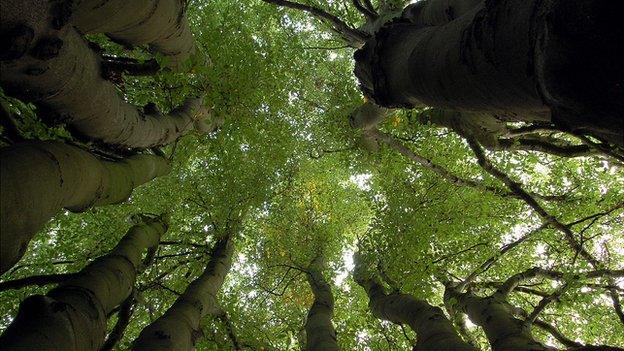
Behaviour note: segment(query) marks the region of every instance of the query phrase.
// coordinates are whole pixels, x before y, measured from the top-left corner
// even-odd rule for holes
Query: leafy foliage
[[[126,77],[120,93],[139,106],[153,101],[165,112],[190,95],[205,95],[215,116],[226,119],[223,127],[213,134],[188,136],[163,150],[173,161],[173,173],[137,189],[127,203],[93,209],[83,214],[60,213],[31,243],[26,257],[1,279],[8,280],[34,275],[77,271],[95,257],[107,252],[132,224],[134,214],[168,212],[172,222],[153,264],[139,276],[137,307],[118,349],[126,349],[144,326],[164,312],[186,285],[204,269],[213,240],[232,227],[237,228],[235,263],[219,299],[225,315],[205,318],[199,350],[251,349],[256,350],[294,350],[303,347],[302,327],[312,298],[302,270],[321,251],[329,261],[325,277],[332,281],[336,305],[334,321],[340,345],[346,350],[407,350],[416,338],[412,332],[374,318],[368,311],[366,294],[351,279],[354,252],[360,249],[384,276],[389,287],[442,306],[441,275],[463,279],[492,256],[499,260],[475,280],[474,289],[484,295],[493,291],[490,285],[536,265],[572,274],[592,268],[566,244],[561,233],[549,227],[530,233],[542,224],[537,215],[519,199],[452,184],[387,147],[372,152],[361,147],[359,132],[349,129],[347,115],[362,101],[352,74],[351,49],[345,49],[325,25],[299,12],[275,8],[259,1],[242,2],[219,0],[189,2],[190,22],[202,54],[209,58],[209,65],[195,65],[190,73],[161,72],[153,77]],[[604,156],[561,158],[532,151],[487,153],[496,166],[532,192],[548,195],[565,194],[565,201],[541,202],[551,214],[574,229],[586,248],[611,269],[622,269],[624,234],[624,175],[622,164]],[[570,338],[586,343],[624,345],[624,329],[616,316],[602,280],[583,279],[575,283],[540,316]],[[504,185],[481,169],[464,140],[453,132],[424,123],[415,111],[400,111],[380,127],[412,149],[459,176],[504,189]],[[72,138],[65,130],[44,128],[36,119],[34,106],[0,96],[19,122],[18,129],[24,139]],[[45,292],[48,287],[32,287],[0,293],[0,329],[5,329],[15,314],[20,301],[32,293]],[[360,19],[348,2],[311,2],[354,24]],[[128,52],[102,37],[92,37],[107,53],[145,59],[150,56],[140,47]],[[516,291],[509,302],[530,312],[541,297]],[[526,283],[533,289],[551,294],[557,284],[544,279]],[[498,258],[501,247],[527,234],[528,240]],[[484,335],[470,324],[467,332],[486,350]],[[558,346],[554,337],[533,327],[539,340]],[[624,282],[620,277],[615,288],[622,295]]]

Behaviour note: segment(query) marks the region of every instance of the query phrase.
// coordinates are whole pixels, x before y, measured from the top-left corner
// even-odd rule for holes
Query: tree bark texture
[[[334,307],[334,300],[331,288],[323,276],[321,271],[323,266],[321,257],[317,257],[308,268],[307,279],[314,296],[314,300],[312,305],[309,310],[305,324],[306,338],[306,351],[339,351],[340,349],[337,342],[336,335],[332,322]]]
[[[493,351],[502,351],[553,350],[535,340],[532,335],[529,327],[525,326],[524,322],[514,317],[511,306],[506,301],[504,294],[498,292],[489,297],[480,297],[476,296],[471,293],[461,293],[450,287],[446,289],[445,300],[450,301],[457,306],[459,310],[467,314],[472,322],[482,327],[491,346]]]
[[[207,314],[219,315],[220,311],[217,304],[217,295],[231,267],[232,262],[233,246],[230,234],[215,243],[212,256],[204,272],[188,286],[184,292],[163,315],[144,329],[134,343],[131,350],[138,351],[193,351],[196,340],[201,336],[200,328],[200,319]]]
[[[168,173],[170,167],[164,158],[153,155],[136,155],[124,160],[114,162],[101,160],[81,148],[57,142],[40,142],[23,143],[5,148],[0,151],[0,273],[4,273],[22,257],[31,239],[43,226],[47,221],[64,208],[74,212],[81,212],[95,206],[124,202],[130,195],[134,188],[154,178]]]
[[[369,101],[368,101],[357,107],[350,115],[349,120],[350,126],[355,129],[369,130],[374,128],[386,118],[393,113],[393,110],[381,107]]]
[[[624,61],[624,50],[615,49],[624,32],[616,15],[624,9],[624,3],[606,0],[581,0],[577,1],[557,0],[487,0],[446,24],[437,19],[421,20],[411,23],[409,16],[387,23],[356,55],[356,74],[360,80],[362,90],[378,104],[385,107],[401,107],[430,106],[464,112],[488,112],[504,120],[526,121],[551,121],[563,129],[590,134],[616,144],[624,145],[624,67],[619,63]]]
[[[356,266],[354,274],[355,281],[364,288],[369,298],[369,307],[373,315],[377,318],[399,324],[407,324],[417,335],[417,342],[413,349],[415,351],[427,351],[431,350],[442,351],[477,351],[474,347],[462,340],[450,320],[448,320],[440,308],[431,305],[425,301],[417,299],[410,295],[401,293],[387,293],[379,281],[375,278],[366,276],[356,258]]]
[[[35,0],[15,1],[3,0],[0,8],[2,20],[0,27],[0,32],[8,46],[0,59],[0,83],[8,94],[39,104],[52,111],[53,116],[47,118],[66,123],[73,131],[84,137],[103,143],[123,148],[147,148],[165,145],[193,130],[197,122],[210,120],[210,110],[204,106],[202,99],[190,99],[169,114],[156,116],[143,113],[118,95],[114,85],[102,77],[101,58],[90,49],[80,34],[70,25],[54,28],[55,21],[50,19],[55,12],[53,5],[46,6]]]
[[[132,1],[122,0],[83,0],[77,2],[72,12],[70,22],[83,34],[104,33],[114,41],[127,46],[136,46],[149,44],[151,50],[160,54],[166,58],[168,67],[174,69],[181,69],[183,63],[193,55],[196,49],[193,37],[186,16],[185,1],[177,0],[136,0]]]
[[[161,237],[165,232],[168,226],[159,218],[132,227],[112,251],[95,260],[74,277],[51,290],[45,295],[34,295],[24,300],[14,321],[0,338],[0,343],[5,351],[38,351],[51,350],[76,351],[99,350],[105,338],[107,315],[130,295],[134,285],[137,271],[140,267],[142,256],[148,248],[157,246]]]
[[[416,25],[427,26],[432,26],[445,24],[450,22],[475,8],[483,2],[483,0],[424,0],[409,5],[404,9],[401,17]]]

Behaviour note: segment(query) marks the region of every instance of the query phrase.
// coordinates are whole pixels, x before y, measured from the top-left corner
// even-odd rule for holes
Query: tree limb
[[[336,16],[316,7],[295,2],[286,0],[261,0],[267,3],[273,4],[278,6],[290,8],[306,12],[319,19],[329,22],[334,30],[343,36],[350,46],[358,48],[364,45],[369,36],[367,33],[353,28]]]
[[[382,141],[387,145],[405,156],[412,161],[416,162],[455,185],[470,187],[491,192],[499,196],[506,197],[511,197],[523,200],[521,195],[513,191],[508,191],[495,187],[486,185],[478,181],[458,177],[443,167],[424,157],[416,153],[400,142],[393,136],[375,129],[367,131],[370,135],[378,140]],[[537,194],[530,194],[547,201],[555,201],[560,200],[566,196],[557,195],[549,196]]]
[[[571,158],[590,155],[597,152],[593,149],[586,145],[559,145],[549,141],[545,138],[541,137],[535,138],[498,138],[498,145],[495,149],[514,150],[521,150],[542,152],[557,156]]]
[[[365,5],[364,6],[360,0],[352,0],[353,5],[355,6],[358,11],[369,19],[371,20],[375,20],[378,16],[378,15],[373,9],[373,11]]]
[[[522,188],[520,184],[514,181],[508,176],[490,163],[478,142],[471,135],[463,135],[477,158],[479,165],[487,172],[505,184],[510,190],[521,198],[528,205],[545,221],[564,234],[565,239],[575,252],[579,254],[586,260],[587,260],[594,269],[599,269],[603,268],[603,264],[598,260],[577,241],[574,234],[569,227],[560,222],[557,218],[548,213],[533,197]],[[621,305],[617,291],[613,289],[609,289],[609,293],[612,300],[615,311],[622,324],[624,324],[624,312]],[[612,277],[606,277],[610,285],[615,285]]]
[[[38,275],[28,276],[28,277],[0,282],[0,292],[8,290],[19,289],[29,286],[33,285],[42,286],[60,283],[68,279],[76,277],[78,275],[75,273],[58,273],[60,274]]]
[[[529,316],[525,320],[525,326],[530,327],[534,322],[542,311],[552,302],[559,299],[562,294],[569,288],[569,284],[564,283],[553,293],[543,297],[538,304],[533,310]]]
[[[134,311],[134,306],[136,302],[136,290],[133,291],[130,296],[124,301],[120,307],[118,314],[118,318],[116,323],[112,330],[108,335],[104,343],[100,349],[100,351],[109,351],[113,349],[117,343],[121,340],[126,329],[129,324],[132,315]]]

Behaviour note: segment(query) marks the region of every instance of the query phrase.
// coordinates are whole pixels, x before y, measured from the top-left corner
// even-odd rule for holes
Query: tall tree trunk
[[[314,301],[308,312],[305,326],[306,336],[306,351],[339,351],[340,349],[337,342],[335,330],[332,323],[334,304],[334,299],[332,294],[331,287],[324,278],[322,274],[323,264],[322,256],[318,256],[308,268],[307,279],[314,296]]]
[[[530,328],[525,325],[523,321],[514,317],[511,306],[507,302],[504,294],[498,292],[489,297],[478,297],[471,293],[461,293],[452,287],[447,287],[445,294],[445,300],[450,302],[457,307],[458,310],[466,313],[472,322],[482,327],[491,346],[493,351],[555,350],[540,343],[534,339],[531,333]]]
[[[132,1],[120,0],[83,0],[77,2],[71,15],[70,21],[79,31],[85,34],[98,33],[105,33],[112,39],[127,46],[136,46],[149,44],[151,50],[159,53],[166,58],[168,67],[175,69],[181,68],[183,63],[195,52],[195,44],[190,29],[185,11],[186,2],[179,0],[136,0]]]
[[[162,219],[156,218],[131,228],[114,249],[107,254],[95,260],[81,271],[77,276],[68,280],[45,295],[33,295],[22,302],[17,317],[0,338],[0,343],[5,351],[36,351],[52,350],[77,351],[98,350],[105,340],[107,315],[130,295],[142,257],[146,250],[157,246],[161,237],[168,227]]]
[[[190,99],[182,106],[166,115],[147,115],[119,97],[113,84],[102,78],[100,58],[88,46],[82,37],[70,24],[56,29],[49,17],[55,13],[53,5],[45,6],[36,0],[14,1],[2,0],[0,31],[9,47],[5,49],[0,60],[0,83],[7,93],[39,104],[48,108],[54,116],[48,118],[61,120],[81,136],[121,148],[146,148],[164,145],[193,130],[197,122],[208,121],[216,128],[218,122],[212,123],[210,111],[203,104],[202,99]]]
[[[410,295],[399,293],[386,293],[385,289],[377,279],[370,276],[364,272],[359,259],[356,259],[356,267],[354,273],[354,279],[366,292],[369,298],[369,307],[374,316],[380,319],[399,324],[407,324],[417,335],[417,342],[413,350],[418,351],[434,350],[439,351],[477,351],[474,347],[462,340],[451,322],[446,317],[440,308],[431,305],[425,301],[417,299]]]
[[[160,351],[164,350],[175,351],[192,351],[196,341],[201,334],[199,329],[201,318],[208,314],[218,315],[220,311],[217,305],[217,295],[231,266],[233,250],[231,234],[215,243],[212,256],[204,272],[188,286],[184,292],[163,315],[144,329],[134,343],[132,350],[137,351]]]
[[[31,239],[51,217],[64,208],[74,212],[82,212],[94,206],[124,202],[130,195],[134,188],[154,178],[169,173],[169,164],[164,158],[153,155],[135,155],[125,160],[113,162],[100,160],[83,149],[57,142],[28,142],[1,149],[0,155],[0,274],[5,272],[15,264],[23,255]]]
[[[408,19],[387,23],[356,55],[356,74],[359,78],[364,92],[383,107],[410,107],[424,105],[467,112],[486,112],[517,121],[551,121],[562,128],[588,133],[620,145],[624,145],[624,85],[623,50],[613,50],[624,33],[617,16],[623,9],[623,3],[605,0],[581,0],[577,1],[557,0],[502,0],[486,1],[449,23],[435,26],[425,26],[421,23],[410,23]]]

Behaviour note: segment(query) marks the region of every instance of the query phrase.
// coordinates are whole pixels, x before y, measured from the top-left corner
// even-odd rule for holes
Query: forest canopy
[[[617,39],[623,30],[599,24],[623,6],[598,0],[569,1],[389,0],[324,1],[320,0],[60,1],[54,2],[1,0],[0,115],[1,177],[0,348],[8,350],[336,350],[621,350],[624,345],[624,131],[621,53],[613,49],[590,59],[578,54],[581,46],[595,52]],[[527,62],[518,53],[529,48],[538,53]],[[554,27],[542,28],[543,13],[549,12]]]

